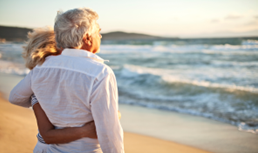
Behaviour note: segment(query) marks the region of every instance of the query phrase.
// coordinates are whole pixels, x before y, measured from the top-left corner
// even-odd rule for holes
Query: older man
[[[117,86],[115,76],[111,68],[104,64],[104,60],[93,53],[98,52],[101,38],[99,25],[97,24],[98,14],[90,9],[83,8],[66,11],[65,13],[59,12],[56,18],[54,30],[55,30],[57,48],[63,49],[62,54],[58,56],[49,56],[43,64],[34,68],[12,91],[10,95],[9,101],[17,105],[28,107],[30,104],[30,97],[33,92],[39,101],[41,106],[54,126],[58,128],[71,127],[78,127],[83,125],[87,122],[94,120],[95,122],[98,139],[83,138],[66,144],[61,144],[49,145],[48,152],[89,152],[120,153],[124,152],[123,139],[123,131],[120,124],[118,116],[118,97]]]

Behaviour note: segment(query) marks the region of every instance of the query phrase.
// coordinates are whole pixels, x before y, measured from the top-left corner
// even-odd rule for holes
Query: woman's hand
[[[97,139],[96,129],[94,121],[92,121],[85,124],[85,125],[81,127],[82,135],[84,137],[92,138],[93,139]]]
[[[80,128],[82,129],[80,129],[82,133],[82,137],[86,137],[94,139],[97,139],[97,136],[96,129],[94,121],[92,121],[85,124],[85,125]],[[118,112],[118,117],[120,121],[121,118],[121,114],[119,110]]]

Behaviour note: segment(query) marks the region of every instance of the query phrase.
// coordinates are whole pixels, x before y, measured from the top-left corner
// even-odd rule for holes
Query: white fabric
[[[33,153],[47,153],[48,145],[40,142],[38,141],[33,151]]]
[[[46,114],[53,125],[60,128],[65,127],[76,127],[81,126],[88,122],[94,120],[98,137],[98,140],[96,140],[85,138],[66,144],[58,145],[50,145],[48,152],[99,152],[99,143],[103,153],[120,153],[124,152],[123,139],[123,131],[118,116],[118,94],[115,76],[111,68],[104,64],[102,59],[96,55],[83,50],[69,49],[65,49],[60,56],[49,56],[43,64],[43,65],[35,67],[10,93],[9,101],[14,104],[21,106],[27,107],[31,106],[30,96],[34,93]]]

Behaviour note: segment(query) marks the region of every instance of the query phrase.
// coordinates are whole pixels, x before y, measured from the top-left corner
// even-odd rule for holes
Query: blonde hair
[[[96,21],[98,18],[98,14],[94,11],[88,8],[78,8],[70,10],[69,10],[65,12],[59,11],[57,14],[55,21],[54,29],[56,37],[57,48],[61,49],[70,48],[80,48],[83,44],[83,37],[87,34],[90,36],[95,33],[98,29],[98,25]]]
[[[26,46],[23,46],[24,50],[23,51],[23,57],[25,60],[25,66],[30,69],[33,69],[36,65],[40,65],[44,63],[46,57],[52,55],[56,55],[60,54],[60,51],[57,50],[56,47],[54,30],[52,28],[48,27],[44,28],[38,28],[33,30],[33,32],[29,32],[27,38],[28,36],[28,41],[26,42]]]

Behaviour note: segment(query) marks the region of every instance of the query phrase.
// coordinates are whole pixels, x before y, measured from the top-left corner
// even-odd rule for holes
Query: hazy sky
[[[0,0],[0,25],[16,26],[34,28],[34,27],[53,26],[57,10],[67,11],[66,10],[78,7],[88,7],[96,11],[100,17],[98,21],[101,27],[103,32],[117,31],[136,32],[166,36],[193,37],[229,36],[258,35],[258,0],[154,0],[127,0],[129,1],[121,0],[49,0]]]

